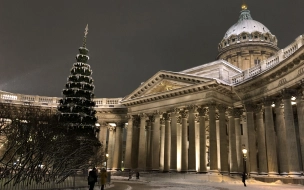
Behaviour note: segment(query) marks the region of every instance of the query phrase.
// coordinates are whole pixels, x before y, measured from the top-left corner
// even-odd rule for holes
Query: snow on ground
[[[303,190],[304,186],[295,184],[284,184],[279,180],[275,182],[271,183],[266,183],[255,180],[251,178],[246,181],[247,187],[244,187],[240,177],[216,176],[212,175],[208,176],[209,175],[195,175],[195,174],[190,177],[186,174],[183,178],[178,178],[184,175],[171,176],[170,174],[157,174],[157,176],[151,176],[141,177],[140,180],[136,180],[134,177],[128,182],[145,183],[149,186],[158,190],[200,190],[204,189],[209,190],[237,190],[247,188],[245,189],[256,190],[262,189],[271,190]],[[115,184],[115,180],[121,181],[129,179],[127,177],[119,176],[112,176],[113,183]],[[194,176],[199,176],[195,178]],[[131,190],[130,188],[127,190]]]

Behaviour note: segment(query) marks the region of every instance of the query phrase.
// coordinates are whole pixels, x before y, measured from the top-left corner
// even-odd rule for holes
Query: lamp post
[[[107,162],[109,154],[107,152],[106,154],[106,171],[107,169]]]
[[[247,153],[247,149],[245,147],[242,149],[243,155],[243,167],[244,169],[243,171],[246,175],[247,170],[246,172],[246,163]]]

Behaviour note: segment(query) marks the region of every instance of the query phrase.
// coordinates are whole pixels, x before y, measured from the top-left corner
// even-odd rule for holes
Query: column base
[[[237,171],[233,172],[228,173],[233,176],[235,175],[239,175],[239,172],[235,172]]]
[[[209,172],[207,171],[199,171],[196,173],[201,174],[207,174]]]
[[[217,170],[209,170],[209,174],[210,173],[218,174],[220,172]]]
[[[249,172],[249,174],[254,176],[258,176],[258,172]]]
[[[288,172],[282,172],[280,173],[278,174],[280,175],[288,175]]]
[[[223,175],[229,175],[229,172],[227,171],[221,171],[219,172]]]
[[[276,176],[280,174],[277,172],[268,172],[268,175],[271,176]]]
[[[265,172],[261,172],[257,175],[267,175],[269,174]]]
[[[287,174],[290,176],[298,176],[302,174],[303,173],[299,172],[292,171]]]

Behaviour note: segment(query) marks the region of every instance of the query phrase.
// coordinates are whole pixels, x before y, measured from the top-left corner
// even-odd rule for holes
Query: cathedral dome
[[[260,22],[256,21],[252,18],[249,10],[247,10],[247,6],[243,4],[238,21],[232,26],[228,29],[218,46],[219,53],[216,59],[223,59],[241,69],[244,70],[257,66],[264,60],[270,57],[276,53],[279,49],[277,46],[277,40],[276,36],[272,34],[268,28]]]
[[[246,6],[245,8],[242,7],[243,9],[240,14],[238,22],[232,26],[228,29],[219,45],[219,51],[223,50],[235,44],[250,43],[265,43],[276,47],[277,45],[277,41],[276,36],[272,34],[268,28],[261,23],[252,19],[249,9],[248,11]]]

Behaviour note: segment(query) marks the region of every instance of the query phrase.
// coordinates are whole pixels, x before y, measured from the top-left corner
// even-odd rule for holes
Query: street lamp
[[[244,167],[243,165],[244,169],[244,170],[245,175],[247,171],[246,170],[246,163],[247,153],[247,149],[245,147],[242,149],[243,155],[243,163]]]
[[[106,154],[106,171],[107,169],[107,162],[109,154],[107,152]]]

